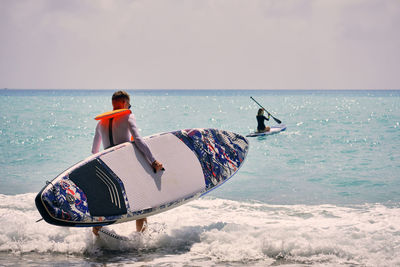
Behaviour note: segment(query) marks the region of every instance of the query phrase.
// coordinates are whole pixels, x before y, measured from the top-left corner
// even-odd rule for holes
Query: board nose
[[[77,186],[70,182],[66,182],[65,180],[62,180],[53,184],[49,182],[46,187],[41,190],[36,196],[35,201],[36,206],[40,214],[45,221],[51,224],[63,226],[72,226],[76,220],[80,220],[86,216],[87,210],[86,196],[84,194]]]
[[[56,210],[55,212],[55,208],[56,204],[58,207],[58,203],[54,200],[52,204],[50,204],[48,200],[44,199],[42,195],[43,195],[44,189],[39,192],[35,198],[35,204],[40,214],[45,221],[51,224],[57,224],[58,222],[55,218]],[[54,193],[52,191],[51,193],[53,196],[49,196],[54,198]]]

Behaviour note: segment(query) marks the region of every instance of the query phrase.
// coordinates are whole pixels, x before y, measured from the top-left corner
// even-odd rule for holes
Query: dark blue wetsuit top
[[[256,116],[258,124],[257,129],[258,131],[262,131],[264,130],[266,126],[265,127],[264,120],[270,121],[269,120],[269,119],[263,115],[261,115],[257,116],[259,115]]]

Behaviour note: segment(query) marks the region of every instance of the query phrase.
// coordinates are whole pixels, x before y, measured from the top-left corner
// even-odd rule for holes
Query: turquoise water
[[[274,264],[317,264],[321,262],[335,265],[370,264],[379,258],[390,265],[400,263],[393,253],[400,254],[400,227],[392,225],[391,220],[400,218],[400,102],[400,91],[250,91],[153,90],[149,91],[131,91],[133,109],[142,136],[185,128],[220,128],[243,134],[253,132],[256,126],[255,116],[259,107],[250,99],[251,95],[278,119],[288,126],[285,132],[270,136],[250,138],[250,150],[244,165],[235,177],[203,199],[184,205],[179,212],[188,214],[183,222],[173,210],[153,217],[154,227],[164,234],[162,238],[141,248],[139,255],[119,249],[100,250],[104,261],[109,263],[166,264],[172,259],[165,255],[173,254],[173,264],[220,264],[224,266],[253,262],[263,265]],[[55,90],[0,90],[0,196],[3,203],[0,207],[0,218],[15,225],[21,212],[26,214],[26,220],[32,222],[40,218],[33,205],[34,195],[43,187],[46,180],[50,180],[66,168],[89,155],[96,122],[93,118],[98,114],[111,109],[110,98],[113,91]],[[75,255],[71,262],[76,265],[97,263],[91,257],[93,249],[92,242],[75,243],[64,239],[60,241],[45,234],[45,240],[34,238],[45,233],[37,233],[24,223],[18,233],[3,225],[0,234],[0,254],[11,252],[24,255],[21,260],[30,261],[38,253],[50,262],[45,253],[61,253],[59,263],[67,261],[62,255]],[[234,245],[226,251],[224,241],[232,243],[238,233],[236,227],[245,229],[243,235],[260,245],[244,245],[244,250],[231,254]],[[204,215],[203,222],[194,221],[191,217],[197,217],[202,210],[217,211],[218,219]],[[66,231],[72,236],[83,229],[55,228],[56,235],[62,235]],[[59,250],[39,248],[44,242],[60,242]],[[359,243],[379,239],[391,240],[389,245],[383,241],[369,248]],[[334,246],[321,245],[319,239],[331,240],[333,236],[338,239]],[[273,235],[256,238],[257,228],[267,232],[274,231]],[[165,246],[176,242],[178,254],[168,251]],[[205,253],[211,247],[218,250],[217,256]],[[291,237],[283,233],[290,233],[294,226],[298,231]],[[311,217],[316,228],[308,229]],[[91,239],[90,232],[85,232],[85,240]],[[7,257],[2,265],[15,259]],[[275,218],[275,222],[267,222],[265,218]],[[71,252],[71,243],[79,249]],[[176,218],[181,223],[171,222],[171,217]],[[249,215],[260,218],[256,223]],[[123,257],[120,261],[113,261],[115,257]],[[378,227],[382,219],[387,223]],[[345,225],[353,225],[344,232]],[[14,217],[6,217],[11,213],[15,213]],[[44,227],[52,227],[41,221]],[[291,218],[301,220],[294,223]],[[381,229],[382,235],[375,236]],[[385,252],[382,246],[389,246]],[[240,254],[238,259],[230,260]],[[359,248],[353,251],[350,247]]]
[[[183,91],[132,92],[134,111],[143,137],[154,133],[185,128],[204,127],[227,129],[245,135],[255,129],[257,105],[249,98],[250,94],[288,127],[287,131],[279,135],[250,138],[251,148],[246,163],[238,176],[222,189],[215,192],[216,196],[237,200],[251,199],[274,204],[339,204],[400,202],[400,151],[398,147],[400,140],[400,93],[396,91],[328,91],[292,91],[288,92],[270,91]],[[0,194],[13,194],[39,191],[46,180],[54,178],[58,173],[90,154],[91,144],[96,123],[94,116],[110,109],[110,96],[113,91],[1,91]]]

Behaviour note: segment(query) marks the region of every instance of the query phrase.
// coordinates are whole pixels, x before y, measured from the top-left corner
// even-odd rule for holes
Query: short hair
[[[125,91],[123,91],[119,90],[121,91],[116,91],[112,96],[112,102],[116,101],[127,100],[129,103],[130,101],[130,97],[128,93]]]

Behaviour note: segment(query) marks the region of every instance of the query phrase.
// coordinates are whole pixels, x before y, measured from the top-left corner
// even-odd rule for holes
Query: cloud
[[[309,89],[339,88],[348,89],[400,88],[400,79],[396,73],[400,63],[398,48],[400,44],[398,31],[400,2],[387,0],[338,0],[320,1],[290,0],[286,1],[274,0],[167,0],[163,1],[143,0],[134,1],[122,0],[81,1],[31,0],[1,0],[0,5],[0,87],[17,88],[189,88]]]

